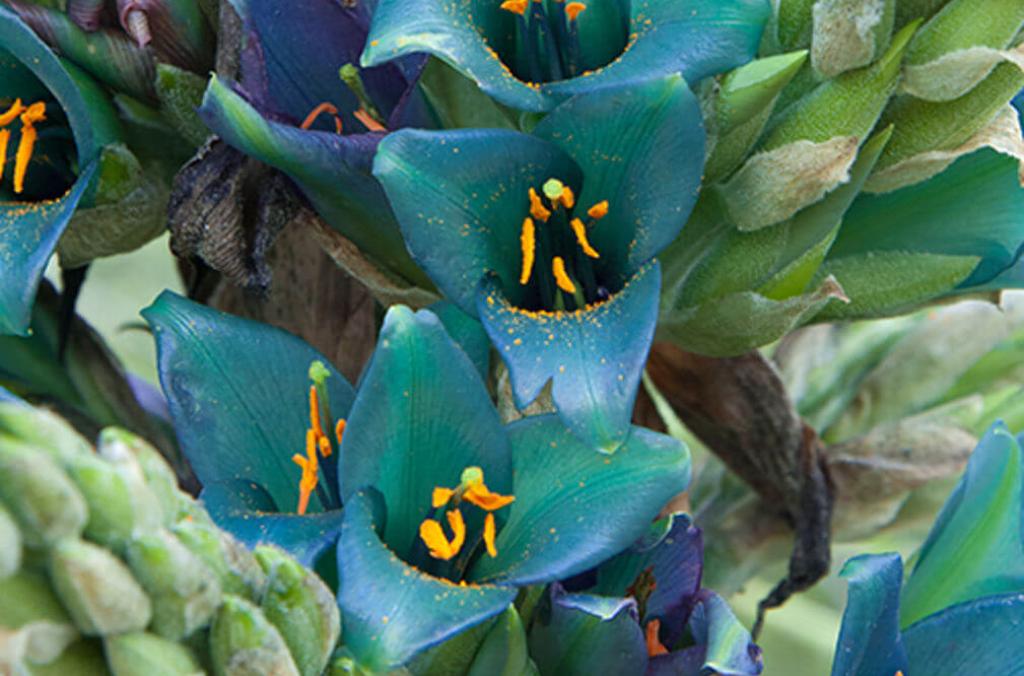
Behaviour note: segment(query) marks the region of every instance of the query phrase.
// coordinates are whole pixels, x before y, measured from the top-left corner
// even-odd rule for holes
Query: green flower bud
[[[228,534],[212,525],[191,520],[180,522],[172,527],[172,531],[186,547],[209,567],[219,579],[223,593],[235,594],[256,603],[262,595],[266,584],[266,576],[253,554],[243,545]]]
[[[302,676],[316,676],[322,672],[332,653],[341,631],[341,619],[337,603],[331,591],[321,579],[282,551],[273,547],[261,546],[255,549],[256,558],[267,575],[267,585],[261,604],[264,614],[278,629],[288,646]]]
[[[51,457],[16,442],[0,438],[0,495],[0,499],[7,507],[19,525],[26,545],[32,547],[50,546],[62,539],[77,537],[82,531],[87,520],[87,510],[85,500],[75,486]]]
[[[980,46],[999,48],[1007,47],[1024,25],[1024,4],[1017,0],[985,0],[983,4],[976,0],[951,0],[945,7],[922,27],[907,50],[907,64],[918,65],[929,62],[955,51]]]
[[[147,485],[149,491],[159,503],[165,519],[165,525],[169,525],[188,514],[188,504],[192,499],[178,488],[177,479],[172,469],[160,453],[141,437],[120,428],[111,427],[103,430],[100,435],[98,445],[99,454],[104,458],[124,468],[125,472],[140,473]]]
[[[192,652],[183,645],[151,633],[137,632],[105,637],[104,644],[107,661],[113,676],[187,676],[204,673]]]
[[[139,535],[127,545],[126,560],[145,590],[149,593],[153,607],[152,631],[167,638],[178,640],[190,635],[196,630],[208,624],[220,601],[221,591],[219,582],[211,570],[181,542],[166,530]]]
[[[34,408],[8,403],[0,403],[0,436],[6,435],[47,453],[59,461],[63,461],[69,457],[85,454],[91,455],[93,451],[91,446],[73,427],[60,417],[44,409]]]
[[[258,607],[235,595],[225,595],[224,601],[214,619],[210,636],[210,649],[215,675],[220,676],[263,676],[267,674],[278,676],[299,676],[299,672],[284,640],[276,628],[264,615]]]
[[[22,540],[20,532],[12,516],[4,507],[0,504],[0,580],[5,578],[15,573],[21,565],[22,557]]]
[[[821,0],[813,7],[813,31],[811,57],[815,71],[826,77],[834,77],[844,72],[869,65],[888,46],[892,33],[895,15],[895,0]]]
[[[68,539],[56,545],[51,554],[49,570],[53,586],[79,630],[88,635],[103,635],[142,630],[148,625],[152,616],[152,606],[150,600],[121,560],[102,547],[84,541]]]
[[[805,48],[810,45],[812,26],[812,10],[816,0],[777,0],[774,22],[775,34],[778,45],[784,50],[791,50]]]
[[[0,581],[0,599],[4,599],[0,606],[0,627],[16,629],[29,624],[44,622],[57,625],[71,625],[71,619],[61,602],[50,585],[44,571],[22,569],[15,574]]]
[[[166,64],[157,64],[156,91],[161,103],[161,112],[179,134],[195,146],[201,145],[210,133],[199,117],[196,111],[201,103],[208,80],[191,72]]]

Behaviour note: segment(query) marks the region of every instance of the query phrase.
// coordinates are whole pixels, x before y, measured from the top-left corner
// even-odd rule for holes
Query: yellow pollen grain
[[[558,287],[563,291],[573,295],[576,291],[576,286],[568,275],[566,271],[564,260],[559,256],[554,256],[552,262],[552,273]]]
[[[522,263],[520,279],[520,284],[525,285],[529,282],[534,264],[536,243],[535,236],[535,226],[534,222],[530,217],[526,217],[523,222],[520,239],[522,255]]]
[[[576,237],[577,242],[583,251],[588,257],[596,259],[600,258],[598,251],[594,249],[587,238],[586,227],[580,218],[574,218],[570,221],[570,225]]]
[[[605,200],[590,207],[587,212],[588,216],[596,220],[599,220],[603,218],[608,214],[609,208],[609,202]]]
[[[528,5],[528,0],[507,0],[500,5],[500,9],[521,15],[525,15]]]
[[[538,194],[534,188],[530,188],[528,193],[530,202],[530,213],[533,218],[543,222],[547,222],[551,215],[551,211],[546,208],[543,203]]]
[[[581,13],[586,9],[586,5],[581,2],[569,2],[565,7],[565,13],[570,21],[575,21],[580,13]]]

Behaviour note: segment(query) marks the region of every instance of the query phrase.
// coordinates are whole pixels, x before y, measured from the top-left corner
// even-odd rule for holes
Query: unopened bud
[[[210,653],[215,672],[224,676],[263,676],[267,674],[278,676],[301,676],[284,640],[276,628],[264,615],[258,607],[239,597],[232,595],[225,595],[223,602],[214,619],[210,634]]]
[[[145,632],[134,632],[106,637],[104,641],[104,647],[108,664],[113,676],[198,676],[204,672],[199,665],[194,654],[186,647],[178,643],[154,634]]]
[[[20,532],[12,516],[4,507],[0,504],[0,580],[14,574],[20,568],[22,557],[22,540]]]
[[[77,455],[93,455],[92,446],[66,421],[45,409],[0,402],[0,435],[6,435],[34,448],[44,451],[60,462]]]
[[[164,519],[165,525],[170,525],[186,514],[190,498],[178,488],[177,479],[174,472],[158,451],[140,437],[123,429],[111,427],[101,431],[98,443],[98,451],[101,456],[121,468],[124,472],[140,476],[155,500],[159,503]]]
[[[240,596],[257,603],[266,585],[266,576],[253,554],[247,548],[225,532],[209,524],[190,520],[173,525],[171,530],[188,549],[205,563],[218,578],[223,592]]]
[[[0,438],[0,498],[18,523],[26,545],[32,547],[50,546],[63,539],[80,536],[87,520],[87,507],[82,495],[60,467],[50,456],[16,442]]]

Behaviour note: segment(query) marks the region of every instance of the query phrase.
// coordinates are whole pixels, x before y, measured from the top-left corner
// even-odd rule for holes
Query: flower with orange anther
[[[375,3],[345,3],[334,0],[308,0],[283,4],[276,0],[236,0],[233,4],[243,20],[246,36],[238,82],[216,76],[212,77],[198,113],[209,128],[234,148],[284,172],[295,182],[324,221],[358,246],[361,251],[403,281],[429,285],[409,258],[382,191],[370,174],[372,158],[380,139],[391,130],[412,126],[430,129],[436,122],[416,85],[426,57],[414,56],[378,67],[361,69],[357,66]]]
[[[435,510],[445,508],[445,516],[454,535],[451,540],[445,535],[440,522],[432,518],[427,518],[420,524],[419,535],[424,544],[428,547],[430,555],[437,559],[448,560],[459,554],[465,541],[466,533],[466,526],[459,506],[459,502],[465,501],[486,511],[482,537],[486,550],[492,558],[498,555],[495,547],[496,523],[494,512],[512,503],[516,498],[491,492],[484,482],[483,470],[478,467],[469,467],[463,471],[460,485],[454,489],[435,487],[432,493],[432,506]]]
[[[505,130],[466,130],[439,132],[403,130],[390,134],[380,145],[373,170],[387,193],[411,254],[442,292],[468,314],[478,316],[508,368],[516,407],[525,408],[552,381],[552,396],[562,420],[589,445],[611,453],[627,438],[637,389],[658,314],[660,271],[655,256],[680,233],[699,191],[704,154],[704,135],[698,103],[682,79],[675,76],[626,88],[612,88],[575,97],[548,114],[529,135]]]
[[[523,110],[546,112],[568,97],[602,88],[680,73],[691,83],[749,61],[756,54],[762,31],[771,10],[768,0],[484,0],[476,2],[453,0],[379,0],[362,63],[372,67],[409,54],[426,52],[444,60],[475,81],[484,92],[506,105]]]

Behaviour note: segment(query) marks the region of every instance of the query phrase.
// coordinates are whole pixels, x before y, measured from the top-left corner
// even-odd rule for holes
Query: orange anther
[[[335,429],[335,434],[337,442],[340,448],[343,439],[346,426],[346,419],[340,419],[336,422]]]
[[[525,15],[528,5],[528,0],[505,0],[500,6],[501,9],[520,15]]]
[[[603,218],[608,214],[609,208],[609,202],[605,200],[590,207],[587,212],[588,216],[596,220],[599,220]]]
[[[383,132],[387,131],[386,127],[379,122],[364,109],[360,108],[353,113],[354,117],[369,131]]]
[[[565,7],[565,13],[569,20],[569,21],[573,21],[577,20],[578,15],[586,9],[586,5],[581,2],[568,2]]]
[[[311,385],[309,389],[309,411],[310,427],[318,438],[324,435],[320,420],[320,410],[318,398],[318,392],[315,385]]]
[[[535,249],[536,245],[535,236],[535,226],[534,222],[531,218],[526,217],[523,222],[520,239],[522,257],[521,266],[520,284],[524,285],[528,283],[531,276],[535,258]]]
[[[645,631],[646,644],[649,657],[653,657],[666,654],[669,652],[661,642],[659,637],[660,625],[660,619],[652,619],[646,624]]]
[[[323,102],[316,106],[306,117],[299,127],[307,131],[314,123],[319,116],[324,113],[332,115],[334,119],[336,133],[341,134],[343,130],[342,120],[338,114],[338,109],[332,104],[328,102]]]

